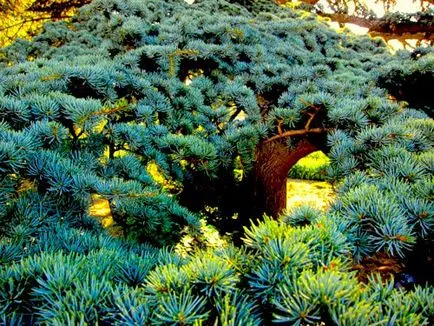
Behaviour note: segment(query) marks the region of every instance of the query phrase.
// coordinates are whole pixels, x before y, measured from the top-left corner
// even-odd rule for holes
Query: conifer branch
[[[307,115],[311,118],[309,118],[304,128],[305,129],[309,129],[310,126],[317,113],[321,110],[321,107],[315,105],[307,102],[307,101],[302,98],[300,100],[302,103],[308,107],[308,109],[312,108],[314,111],[313,113],[309,113],[308,111]]]
[[[330,129],[328,128],[312,128],[314,129],[310,129],[306,130],[307,129],[293,130],[287,131],[279,135],[276,135],[264,141],[264,143],[268,143],[281,138],[284,138],[296,136],[302,136],[310,134],[321,134],[330,131]]]
[[[157,192],[147,192],[145,193],[128,193],[118,194],[100,195],[103,197],[107,199],[109,199],[116,196],[116,197],[129,198],[139,198],[154,197],[159,195],[159,193]]]
[[[83,124],[85,122],[90,118],[92,117],[104,115],[108,115],[120,112],[125,110],[129,108],[128,105],[122,105],[117,107],[111,108],[105,108],[101,110],[93,112],[92,112],[81,118],[78,122],[79,125]]]
[[[314,112],[310,113],[310,112],[306,113],[309,117],[303,129],[297,130],[292,130],[284,132],[282,130],[282,122],[280,119],[277,126],[278,134],[264,141],[264,143],[268,143],[277,139],[295,136],[301,136],[313,133],[324,133],[330,130],[326,128],[314,128],[310,129],[312,122],[317,114],[321,109],[321,107],[311,104],[307,102],[303,99],[301,99],[301,102],[310,108],[314,108]]]
[[[282,130],[282,120],[279,120],[278,123],[277,127],[278,131],[278,134],[281,135],[282,135],[283,131]]]
[[[112,108],[108,108],[98,111],[92,113],[91,116],[106,115],[107,115],[119,112],[124,110],[128,108],[128,106],[126,105],[122,106]]]
[[[307,130],[308,130],[312,122],[316,115],[319,111],[321,108],[316,106],[312,106],[310,107],[314,108],[314,112],[312,113],[307,113],[307,114],[309,117],[308,121],[307,121],[304,129]]]
[[[176,76],[175,75],[175,57],[178,56],[192,56],[197,55],[200,53],[196,50],[188,49],[176,49],[176,50],[169,54],[168,58],[169,62],[169,75],[172,77]]]

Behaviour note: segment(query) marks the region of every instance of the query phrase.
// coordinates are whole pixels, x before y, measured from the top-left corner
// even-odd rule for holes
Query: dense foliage
[[[20,325],[24,323],[37,323],[55,325],[113,324],[120,325],[161,325],[172,324],[183,325],[200,324],[204,321],[221,325],[259,325],[273,320],[297,325],[322,321],[329,324],[350,325],[394,324],[399,325],[427,325],[434,317],[432,302],[434,289],[417,286],[411,291],[394,287],[393,279],[385,283],[378,277],[372,277],[367,284],[360,283],[349,269],[351,263],[346,257],[350,249],[339,224],[334,219],[318,216],[305,227],[290,226],[299,218],[289,216],[286,223],[267,219],[251,226],[246,232],[245,248],[231,247],[213,251],[202,251],[188,257],[181,257],[166,249],[160,250],[147,246],[133,245],[102,235],[94,235],[71,230],[63,230],[45,238],[38,248],[29,249],[43,252],[23,259],[0,269],[0,303],[2,318],[0,322],[5,325]]]
[[[434,105],[434,100],[430,93],[431,87],[434,83],[434,55],[427,55],[433,52],[433,48],[420,48],[411,53],[405,52],[401,53],[390,63],[387,66],[379,78],[379,85],[388,89],[390,93],[398,99],[408,102],[410,106],[422,110],[433,119],[434,115],[433,109]],[[403,61],[409,61],[410,58],[410,63],[405,65],[400,64]]]
[[[392,79],[396,64],[381,40],[334,33],[312,15],[258,2],[248,9],[222,1],[203,0],[191,6],[177,1],[136,1],[98,0],[83,8],[71,22],[50,23],[33,41],[21,40],[1,52],[0,89],[0,313],[6,325],[30,322],[57,324],[96,323],[142,324],[157,323],[199,324],[203,319],[227,325],[260,324],[273,320],[300,324],[318,322],[350,324],[357,319],[362,325],[382,321],[400,324],[428,324],[432,318],[433,288],[417,287],[408,293],[374,277],[368,284],[361,284],[350,270],[352,262],[379,252],[403,258],[416,246],[432,246],[434,225],[433,188],[433,158],[434,122],[425,114],[388,99],[387,87],[391,91],[420,66],[433,68],[430,50],[415,55],[399,54],[403,74]],[[306,143],[329,151],[331,163],[328,173],[340,196],[326,214],[305,207],[287,214],[278,221],[267,218],[245,230],[244,246],[197,252],[185,258],[168,251],[137,243],[172,244],[186,231],[194,236],[199,230],[201,214],[227,223],[240,207],[233,203],[241,198],[256,170],[257,154],[263,146],[282,146],[290,153],[297,153]],[[92,194],[108,199],[113,216],[130,241],[112,239],[88,213]],[[164,182],[158,182],[149,174],[150,166],[163,176]],[[433,112],[429,102],[423,110]]]

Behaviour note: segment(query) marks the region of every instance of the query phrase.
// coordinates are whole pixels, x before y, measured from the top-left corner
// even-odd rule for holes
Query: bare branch
[[[242,110],[242,108],[241,107],[237,107],[236,111],[230,116],[229,122],[232,122],[238,115]]]
[[[18,23],[0,28],[0,32],[13,28],[18,26],[23,25],[27,23],[41,21],[45,20],[49,20],[52,18],[48,17],[36,17],[38,18],[27,19],[29,20],[24,20]]]
[[[328,13],[318,12],[319,16],[327,17],[334,21],[341,23],[349,23],[359,25],[357,26],[368,28],[370,34],[374,34],[380,36],[384,34],[389,34],[391,38],[398,38],[398,36],[405,34],[411,36],[408,38],[417,38],[421,37],[430,40],[434,39],[434,25],[430,24],[424,24],[417,22],[408,21],[398,22],[388,22],[381,18],[375,19],[369,19],[361,17],[344,14],[334,13]]]
[[[289,137],[298,136],[302,136],[310,134],[320,134],[328,132],[331,129],[323,128],[313,128],[308,130],[304,129],[296,130],[291,130],[283,133],[279,135],[276,135],[264,141],[264,144],[271,142],[278,139]]]
[[[277,128],[278,130],[278,134],[281,135],[283,133],[282,128],[282,120],[279,120],[278,123]]]

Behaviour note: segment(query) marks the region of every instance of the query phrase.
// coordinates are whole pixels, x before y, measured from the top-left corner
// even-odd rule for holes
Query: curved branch
[[[271,137],[263,142],[265,144],[273,141],[278,139],[296,136],[302,136],[310,134],[320,134],[328,132],[331,129],[325,128],[313,128],[311,129],[307,129],[293,130],[287,131],[281,134]]]
[[[7,26],[0,28],[0,32],[28,23],[31,23],[41,21],[52,20],[52,18],[50,17],[34,17],[36,18],[26,19],[24,20],[19,22],[12,25]],[[65,19],[72,18],[72,16],[68,15],[66,15],[59,18],[60,19]]]
[[[305,125],[304,129],[307,130],[309,129],[312,122],[317,114],[321,109],[320,107],[315,106],[311,106],[314,110],[314,112],[312,113],[308,113],[309,117],[309,118]]]
[[[39,18],[34,18],[26,20],[21,21],[18,23],[0,28],[0,32],[16,27],[22,25],[26,23],[33,22],[41,21],[45,20],[49,20],[52,18],[48,17],[37,17]]]
[[[404,35],[415,36],[419,37],[423,35],[423,38],[430,40],[434,39],[434,24],[427,24],[420,22],[407,20],[400,22],[388,21],[388,20],[379,18],[375,19],[369,19],[361,17],[337,13],[331,13],[317,12],[318,15],[329,18],[333,21],[340,23],[349,23],[357,25],[361,27],[368,28],[368,33],[375,33],[381,36],[383,34],[389,34],[389,37]]]

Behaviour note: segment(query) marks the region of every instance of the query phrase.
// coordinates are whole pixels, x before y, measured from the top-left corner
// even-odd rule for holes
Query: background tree
[[[327,17],[343,26],[346,23],[354,24],[368,29],[369,33],[374,36],[380,36],[388,40],[397,39],[404,43],[408,39],[416,39],[419,43],[424,40],[432,43],[434,40],[434,28],[432,23],[434,19],[434,5],[432,0],[411,0],[412,5],[409,0],[408,6],[414,5],[421,9],[415,13],[408,13],[394,12],[394,8],[397,2],[396,0],[385,0],[375,1],[376,4],[382,4],[385,14],[383,17],[379,17],[370,7],[373,3],[358,0],[354,1],[350,0],[333,0],[321,1],[315,0],[313,1],[302,1],[311,6],[310,9],[322,16]]]
[[[0,47],[8,45],[17,38],[30,38],[40,31],[44,22],[53,21],[70,18],[74,13],[76,9],[90,2],[86,0],[75,0],[71,1],[55,0],[2,0],[0,3]]]
[[[387,40],[397,39],[404,43],[408,39],[415,39],[419,42],[427,41],[432,44],[434,36],[432,24],[433,18],[433,0],[411,0],[414,5],[419,5],[420,11],[414,14],[398,13],[393,12],[397,0],[377,0],[375,4],[381,3],[386,14],[384,17],[379,17],[372,10],[373,3],[359,0],[355,1],[351,0],[303,0],[299,8],[311,11],[329,18],[343,26],[346,23],[351,23],[368,29],[372,36],[381,36]],[[0,4],[0,29],[1,33],[0,40],[0,46],[6,45],[16,38],[21,37],[27,38],[32,36],[41,29],[42,23],[48,20],[55,20],[69,18],[73,14],[74,10],[90,2],[86,0],[65,1],[61,0],[3,0]],[[232,0],[231,2],[240,4],[247,8],[251,7],[252,0]],[[280,4],[290,3],[294,1],[282,0],[275,0]]]

